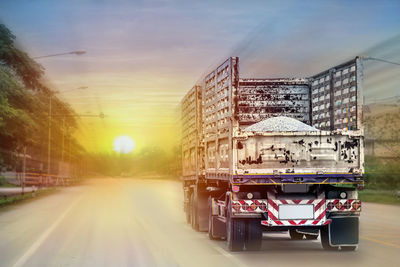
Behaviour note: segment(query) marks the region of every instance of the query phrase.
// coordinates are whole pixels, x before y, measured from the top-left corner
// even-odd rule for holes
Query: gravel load
[[[244,131],[265,132],[289,132],[310,131],[320,131],[316,128],[308,125],[296,119],[282,116],[272,117],[251,125],[245,128]]]

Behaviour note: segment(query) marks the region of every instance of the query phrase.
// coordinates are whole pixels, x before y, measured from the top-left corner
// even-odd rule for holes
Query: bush
[[[384,189],[393,190],[400,189],[400,160],[389,160],[391,161],[381,159],[377,157],[371,156],[365,156],[366,176],[366,188],[375,189]]]
[[[7,182],[5,178],[5,177],[0,175],[0,186],[7,184]]]

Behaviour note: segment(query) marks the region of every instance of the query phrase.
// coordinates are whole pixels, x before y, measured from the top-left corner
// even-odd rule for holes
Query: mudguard
[[[358,245],[359,239],[359,216],[333,216],[329,218],[332,219],[332,223],[330,223],[328,227],[329,231],[329,242],[331,246],[353,246]]]

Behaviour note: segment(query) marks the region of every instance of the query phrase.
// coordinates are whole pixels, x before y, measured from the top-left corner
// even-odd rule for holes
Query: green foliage
[[[139,175],[151,175],[172,176],[178,178],[180,175],[181,166],[180,151],[179,147],[177,147],[171,151],[165,151],[158,147],[147,147],[138,152],[130,154],[120,154],[116,153],[106,154],[93,154],[89,156],[89,170],[94,173],[111,176],[116,176],[120,175],[124,176]]]
[[[45,90],[46,86],[44,86],[40,79],[43,74],[43,67],[41,66],[33,60],[24,52],[15,47],[14,44],[15,36],[11,32],[4,24],[0,24],[0,60],[6,65],[15,71],[17,76],[21,78],[26,87],[35,90]]]
[[[359,191],[359,197],[361,201],[366,202],[382,203],[387,204],[393,204],[400,205],[400,199],[396,190],[380,190],[364,189],[366,190]]]
[[[11,205],[22,203],[33,200],[34,198],[37,199],[39,198],[48,196],[58,191],[57,190],[56,188],[44,188],[37,190],[34,194],[32,193],[26,193],[24,194],[11,196],[5,197],[0,198],[0,208]]]
[[[395,161],[386,161],[377,157],[369,156],[365,156],[366,174],[366,187],[372,189],[400,189],[400,165]]]
[[[53,103],[51,120],[52,142],[53,151],[52,152],[53,158],[59,156],[62,136],[64,132],[62,116],[65,116],[65,125],[70,131],[76,129],[77,125],[74,112],[69,105],[61,100],[44,84],[42,79],[43,69],[40,65],[30,58],[27,54],[16,47],[14,42],[16,38],[5,25],[0,24],[0,142],[0,167],[14,167],[18,165],[17,154],[22,152],[24,147],[28,147],[28,154],[36,153],[35,157],[40,157],[43,161],[43,151],[46,151],[47,142],[43,142],[48,137],[49,115],[49,105],[51,97]],[[73,147],[81,149],[73,139]],[[72,139],[71,136],[66,136],[66,139]]]
[[[7,182],[4,176],[0,175],[0,187],[6,184],[7,184]]]

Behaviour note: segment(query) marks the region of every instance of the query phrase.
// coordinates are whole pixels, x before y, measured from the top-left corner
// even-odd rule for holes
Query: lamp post
[[[47,165],[48,163],[47,170],[47,174],[46,179],[50,173],[51,167],[51,121],[52,101],[52,92],[50,92],[49,101],[49,113],[48,132],[48,146]],[[70,54],[78,55],[82,55],[86,53],[86,51],[84,50],[78,50],[74,51],[66,52],[61,53],[45,55],[41,56],[33,57],[33,59],[38,59],[43,58],[60,56],[65,55],[72,55]],[[78,89],[85,89],[88,87],[78,87],[80,88],[75,88]]]
[[[47,175],[50,175],[51,169],[51,118],[53,117],[52,112],[52,99],[53,95],[51,94],[50,93],[49,100],[49,107],[48,126],[48,144],[47,163]],[[63,130],[62,128],[63,135],[63,143],[62,156],[62,160],[63,162],[64,146],[64,134],[65,120],[65,116],[64,114],[63,123]],[[83,90],[89,88],[86,86],[83,86],[69,90],[63,91],[62,93],[68,92],[76,90]],[[58,91],[57,91],[54,93],[58,93]]]
[[[47,185],[48,179],[49,174],[50,176],[51,164],[51,121],[52,103],[52,96],[50,93],[49,100],[49,108],[48,125],[48,145],[47,162],[47,168],[46,183]]]
[[[400,66],[400,63],[392,61],[387,60],[380,58],[371,57],[367,56],[361,56],[361,60],[362,59],[366,61],[371,60],[378,61],[394,65],[396,65]]]

